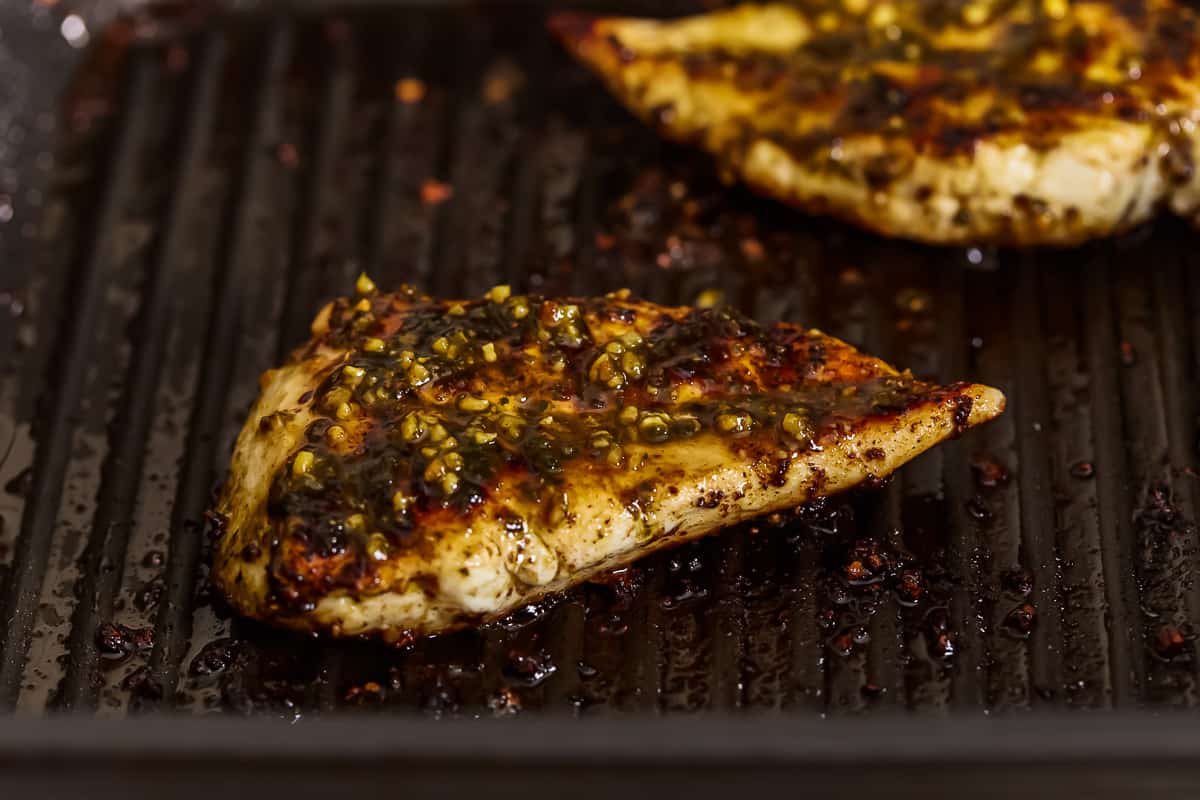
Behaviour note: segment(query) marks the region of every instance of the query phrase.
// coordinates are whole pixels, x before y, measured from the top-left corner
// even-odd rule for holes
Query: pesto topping
[[[311,406],[318,417],[309,427],[304,445],[274,476],[267,515],[315,557],[352,559],[343,580],[355,581],[374,563],[419,543],[433,518],[473,513],[503,479],[505,490],[535,501],[548,500],[572,463],[591,470],[624,471],[642,468],[647,449],[704,436],[717,436],[733,447],[758,447],[796,457],[865,416],[898,412],[933,388],[905,376],[880,377],[877,363],[857,355],[859,373],[839,362],[836,375],[823,375],[829,338],[794,326],[762,327],[730,309],[673,309],[628,299],[627,293],[584,299],[550,299],[513,294],[508,286],[495,287],[480,301],[438,302],[409,289],[383,296],[365,275],[357,284],[360,295],[334,303],[327,333],[296,356],[303,359],[321,344],[349,353],[312,393]]]

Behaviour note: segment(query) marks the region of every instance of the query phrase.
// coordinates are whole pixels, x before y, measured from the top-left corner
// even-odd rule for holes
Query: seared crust
[[[676,21],[555,16],[550,24],[575,55],[597,72],[626,106],[671,138],[700,145],[717,156],[724,168],[757,189],[808,211],[833,214],[888,235],[938,243],[1072,244],[1137,224],[1162,206],[1192,217],[1200,206],[1200,183],[1193,156],[1200,113],[1200,58],[1198,16],[1177,0],[1078,2],[1064,0],[801,0],[793,5],[748,5]]]
[[[602,571],[747,518],[784,509],[883,475],[934,444],[1000,413],[1005,400],[994,388],[963,384],[941,387],[916,380],[819,332],[787,324],[761,327],[733,312],[665,307],[617,295],[557,300],[512,296],[501,286],[481,301],[438,301],[410,291],[376,295],[367,282],[367,295],[337,301],[319,315],[310,341],[284,365],[263,375],[261,395],[240,435],[217,511],[226,524],[215,553],[214,580],[240,612],[278,625],[345,635],[375,632],[390,638],[441,632],[497,616]]]

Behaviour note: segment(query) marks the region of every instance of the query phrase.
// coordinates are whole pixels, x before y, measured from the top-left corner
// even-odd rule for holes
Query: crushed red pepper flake
[[[482,95],[488,104],[497,105],[508,101],[524,86],[525,80],[524,73],[510,61],[500,61],[492,67],[484,79],[482,89]]]
[[[424,205],[429,206],[439,205],[452,197],[453,193],[453,186],[435,179],[427,179],[422,183],[421,190],[421,200]]]
[[[299,164],[300,159],[298,150],[293,143],[284,142],[277,145],[276,152],[276,157],[280,164],[289,169],[295,169]]]
[[[746,238],[741,241],[741,251],[743,255],[748,261],[755,262],[762,261],[765,257],[765,250],[759,239],[752,238]]]
[[[186,47],[177,44],[169,46],[165,53],[164,59],[167,70],[173,73],[180,73],[187,69],[190,62],[190,54]]]
[[[396,99],[405,104],[413,104],[420,103],[424,98],[426,94],[426,85],[421,79],[408,77],[397,81],[394,88],[394,94]]]

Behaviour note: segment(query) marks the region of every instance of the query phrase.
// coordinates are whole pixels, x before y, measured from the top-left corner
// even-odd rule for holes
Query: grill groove
[[[179,666],[188,643],[202,535],[199,522],[208,504],[214,467],[229,439],[217,439],[226,422],[228,394],[216,388],[230,385],[236,373],[239,333],[245,329],[246,317],[257,318],[262,311],[239,291],[253,286],[252,280],[265,271],[270,261],[263,252],[250,253],[262,214],[268,213],[261,195],[273,154],[270,147],[278,137],[277,104],[291,45],[290,28],[282,28],[270,39],[265,59],[263,89],[244,161],[244,182],[230,207],[236,221],[228,253],[218,275],[198,385],[197,401],[189,427],[189,437],[172,516],[172,533],[165,574],[166,589],[156,622],[157,635],[150,663],[151,674],[167,698],[171,697],[177,684]],[[259,348],[258,352],[273,353],[274,347]],[[250,376],[242,374],[242,387]]]
[[[1095,430],[1095,459],[1100,468],[1097,474],[1098,515],[1108,608],[1112,621],[1110,639],[1114,705],[1143,701],[1144,661],[1140,656],[1137,615],[1140,611],[1134,570],[1130,504],[1124,490],[1126,478],[1124,433],[1121,409],[1113,400],[1119,393],[1114,354],[1119,352],[1113,330],[1114,311],[1111,295],[1112,268],[1107,258],[1101,257],[1086,266],[1098,278],[1085,289],[1085,313],[1089,365],[1096,387],[1091,408]]]
[[[165,217],[166,232],[160,257],[155,260],[144,290],[144,307],[134,337],[137,342],[120,411],[112,423],[116,441],[101,482],[87,560],[83,566],[77,607],[68,642],[69,666],[59,702],[66,708],[95,705],[97,688],[92,676],[97,667],[96,624],[111,615],[122,577],[126,546],[133,526],[132,519],[153,412],[157,386],[162,377],[167,340],[163,334],[180,298],[172,293],[178,289],[183,252],[184,229],[194,212],[194,198],[200,193],[200,172],[206,149],[223,50],[219,41],[205,52],[194,92],[195,100],[184,127],[176,189]]]
[[[17,701],[41,588],[45,576],[66,475],[71,459],[72,432],[83,400],[94,335],[105,299],[104,285],[108,282],[115,258],[115,237],[123,209],[134,189],[134,173],[149,111],[148,100],[153,73],[143,60],[133,67],[126,115],[117,134],[113,164],[107,190],[101,200],[90,247],[80,255],[84,258],[74,292],[70,292],[67,306],[77,311],[57,347],[55,390],[39,437],[41,441],[33,469],[29,503],[24,512],[11,570],[6,586],[4,636],[0,663],[0,709],[12,709]]]
[[[1024,340],[1017,354],[1017,383],[1013,400],[1020,426],[1017,434],[1022,546],[1034,577],[1034,595],[1038,607],[1057,612],[1061,607],[1061,598],[1057,596],[1057,558],[1054,548],[1054,518],[1050,503],[1045,440],[1049,421],[1045,366],[1045,340],[1041,311],[1038,265],[1023,256],[1016,268],[1017,292],[1013,324]],[[1058,703],[1061,621],[1057,613],[1049,613],[1039,619],[1031,640],[1031,670],[1035,696],[1043,701]]]

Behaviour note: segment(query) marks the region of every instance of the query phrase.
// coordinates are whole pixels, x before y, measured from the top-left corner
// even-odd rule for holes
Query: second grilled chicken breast
[[[724,168],[757,189],[804,209],[838,216],[884,234],[935,243],[1070,244],[1128,228],[1164,207],[1192,218],[1200,207],[1200,178],[1193,165],[1200,118],[1200,27],[1196,13],[1177,0],[871,0],[801,0],[791,5],[748,5],[673,21],[557,15],[550,23],[573,53],[598,73],[625,105],[673,139],[696,143],[716,155]]]
[[[601,298],[551,299],[517,296],[500,286],[480,301],[437,301],[410,290],[380,295],[364,280],[360,297],[335,301],[314,322],[312,339],[282,367],[264,374],[261,395],[241,433],[217,511],[226,524],[215,554],[214,580],[241,613],[287,627],[346,635],[375,632],[392,639],[439,632],[486,620],[645,555],[755,516],[784,509],[886,475],[935,443],[1000,414],[1005,400],[997,390],[977,385],[936,386],[916,379],[819,332],[787,324],[762,327],[734,312],[657,306],[620,293]]]

